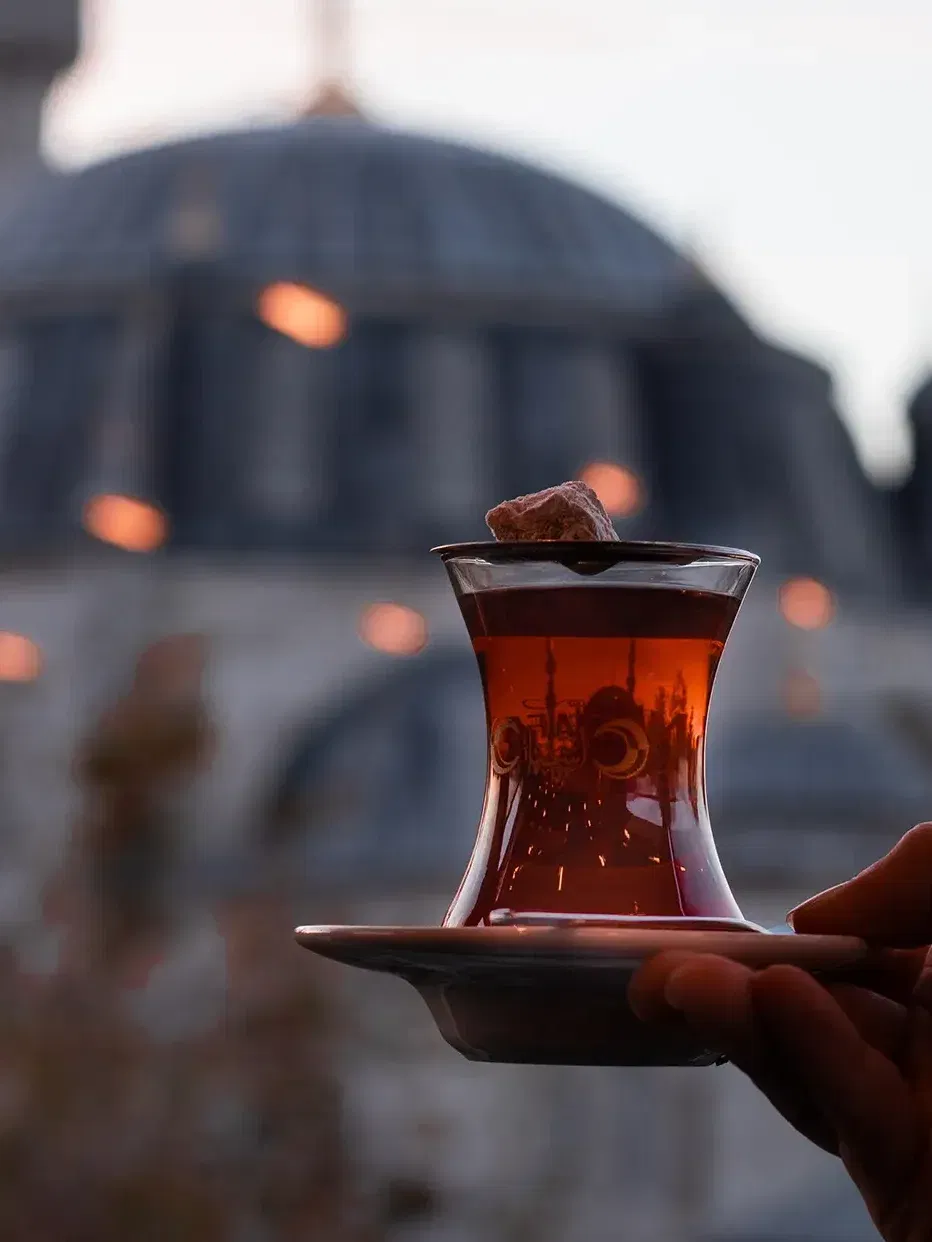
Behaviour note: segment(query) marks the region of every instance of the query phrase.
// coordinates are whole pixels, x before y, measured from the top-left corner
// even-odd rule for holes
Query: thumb
[[[856,935],[870,942],[886,946],[915,946],[928,944],[932,938],[932,823],[922,823],[908,832],[889,854],[853,879],[828,890],[805,902],[789,913],[789,922],[796,933]]]

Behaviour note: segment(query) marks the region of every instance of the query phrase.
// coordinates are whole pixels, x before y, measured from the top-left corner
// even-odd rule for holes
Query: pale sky
[[[354,0],[352,46],[357,90],[369,112],[393,124],[450,135],[526,157],[576,177],[635,210],[675,242],[689,242],[764,331],[830,365],[838,382],[840,403],[866,462],[883,475],[902,466],[907,456],[902,397],[932,357],[932,170],[927,167],[928,119],[932,114],[932,3],[928,0]],[[54,160],[72,165],[165,137],[290,116],[313,88],[318,64],[313,0],[85,0],[86,47],[82,62],[56,89],[46,115],[46,147]]]

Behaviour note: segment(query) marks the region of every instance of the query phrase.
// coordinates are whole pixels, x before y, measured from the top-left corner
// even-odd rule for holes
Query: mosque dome
[[[13,549],[59,549],[90,534],[139,552],[162,546],[199,552],[358,556],[409,555],[435,543],[483,537],[482,514],[504,496],[531,492],[607,463],[623,474],[631,503],[613,515],[624,538],[703,539],[760,548],[774,573],[811,574],[855,591],[877,590],[885,558],[874,496],[838,423],[825,373],[766,344],[699,266],[627,212],[587,189],[525,163],[464,145],[375,125],[357,116],[316,114],[288,124],[164,144],[56,177],[0,230],[0,540]]]
[[[224,551],[409,552],[434,542],[482,535],[482,513],[503,496],[551,485],[596,461],[639,470],[629,354],[636,341],[701,333],[714,320],[716,337],[754,338],[739,315],[693,265],[636,218],[585,188],[516,160],[463,145],[376,126],[358,117],[313,115],[284,126],[213,135],[131,153],[58,178],[0,230],[0,408],[8,435],[0,453],[0,536],[17,547],[60,545],[69,532],[79,538],[86,497],[128,494],[164,512],[170,546]],[[635,538],[650,532],[633,517],[624,532]]]
[[[308,281],[349,302],[405,293],[455,298],[549,299],[612,310],[657,310],[691,282],[689,268],[671,247],[631,215],[584,188],[525,163],[468,146],[373,125],[358,118],[313,116],[285,126],[224,133],[133,152],[61,177],[0,231],[0,289],[118,283],[148,275],[187,251],[178,218],[193,207],[209,207],[217,228],[204,244],[213,262],[227,274],[257,281],[284,279]]]
[[[342,696],[330,711],[320,710],[294,735],[288,760],[274,783],[262,853],[280,848],[298,885],[311,889],[322,880],[328,886],[366,892],[401,884],[453,894],[471,854],[480,815],[487,757],[481,689],[472,651],[442,647],[427,652],[414,663],[403,663],[347,698]],[[366,781],[360,781],[358,755],[365,754]]]

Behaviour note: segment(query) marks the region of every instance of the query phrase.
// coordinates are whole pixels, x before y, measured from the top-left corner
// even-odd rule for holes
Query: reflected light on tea
[[[359,626],[360,636],[368,645],[379,651],[396,656],[410,656],[419,653],[427,644],[428,630],[425,618],[415,610],[400,604],[384,602],[371,605],[363,612]]]
[[[28,638],[19,634],[8,632],[0,632],[0,681],[23,683],[34,680],[39,676],[41,669],[41,655],[38,646]]]
[[[94,498],[85,506],[83,524],[88,533],[101,541],[131,552],[151,552],[163,544],[167,536],[167,519],[157,508],[147,503],[127,496],[115,495],[103,495]]]
[[[322,349],[335,346],[345,337],[347,330],[347,316],[342,307],[328,297],[300,284],[283,282],[270,285],[261,292],[257,305],[258,316],[266,326],[306,347]]]
[[[617,517],[631,517],[643,507],[643,488],[639,479],[631,470],[615,464],[603,462],[595,462],[587,466],[582,472],[580,477],[595,493],[610,516]]]
[[[779,606],[781,614],[790,625],[806,630],[816,630],[824,628],[829,625],[833,618],[835,610],[834,600],[831,592],[825,585],[813,579],[805,578],[797,578],[784,583],[779,592]]]

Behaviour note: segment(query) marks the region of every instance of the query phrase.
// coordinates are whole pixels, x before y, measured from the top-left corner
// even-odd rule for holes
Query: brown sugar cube
[[[496,540],[506,542],[568,541],[612,541],[618,538],[608,514],[593,490],[581,481],[573,480],[539,492],[502,502],[487,513],[486,521]]]

